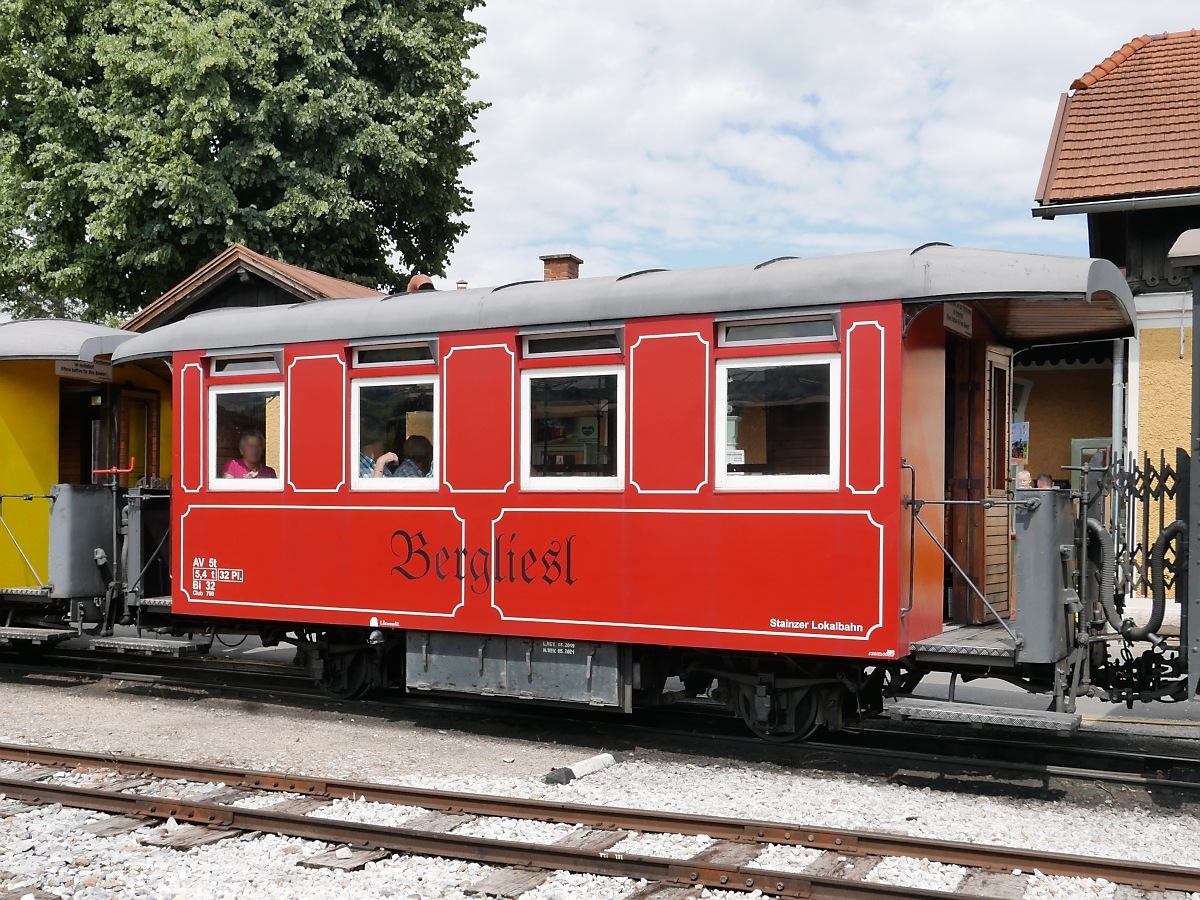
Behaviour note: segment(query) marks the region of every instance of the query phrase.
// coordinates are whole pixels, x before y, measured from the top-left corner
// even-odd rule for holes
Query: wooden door
[[[986,445],[986,498],[1003,501],[1008,497],[1010,467],[1011,349],[991,344],[986,351],[986,402],[987,412]],[[1010,617],[1011,532],[1010,509],[1007,505],[998,505],[983,511],[983,591],[994,609],[1002,617]],[[972,621],[982,621],[987,613],[986,607],[975,597],[978,608]]]
[[[1004,500],[1008,492],[1011,383],[1011,350],[982,340],[947,339],[947,499],[958,501]],[[1004,504],[986,510],[977,505],[954,505],[947,509],[946,546],[960,566],[1001,616],[1009,616],[1010,569],[1009,512]],[[947,564],[948,620],[958,624],[981,624],[991,618],[990,611],[960,573]]]

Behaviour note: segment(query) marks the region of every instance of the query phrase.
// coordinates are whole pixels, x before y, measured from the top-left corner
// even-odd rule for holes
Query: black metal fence
[[[1155,458],[1146,453],[1131,469],[1121,469],[1114,473],[1114,489],[1119,492],[1121,503],[1121,539],[1125,552],[1121,554],[1125,578],[1124,590],[1128,594],[1147,595],[1151,592],[1150,557],[1151,549],[1164,528],[1177,519],[1188,520],[1188,492],[1191,461],[1187,451],[1177,447],[1173,453],[1163,450]],[[1173,594],[1181,578],[1185,578],[1172,543],[1165,555],[1164,579],[1167,592]]]

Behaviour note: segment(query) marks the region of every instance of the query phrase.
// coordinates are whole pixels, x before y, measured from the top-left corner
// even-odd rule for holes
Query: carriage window
[[[837,488],[839,375],[837,357],[813,357],[749,361],[733,360],[718,363],[717,399],[718,403],[717,432],[719,436],[717,486],[732,489],[832,489]]]
[[[437,490],[435,458],[438,446],[436,414],[436,380],[428,378],[379,378],[355,380],[352,402],[352,436],[355,464],[353,483],[355,488],[390,490]]]
[[[433,339],[379,347],[359,347],[354,350],[354,363],[356,367],[429,364],[435,360],[437,355],[437,340]]]
[[[522,483],[525,488],[576,490],[621,488],[623,475],[622,453],[623,427],[621,416],[624,377],[622,369],[598,368],[569,370],[537,370],[523,374],[523,416],[524,460]]]
[[[524,354],[527,358],[551,356],[574,355],[587,355],[603,353],[620,353],[622,345],[622,329],[605,329],[605,330],[559,333],[538,333],[526,335],[524,339]]]
[[[832,315],[822,315],[779,319],[771,319],[743,322],[731,322],[721,326],[718,343],[722,346],[747,346],[786,343],[800,343],[818,341],[831,341],[836,339],[836,324]]]
[[[278,354],[258,354],[241,357],[217,357],[212,360],[212,375],[237,375],[271,373],[277,373],[281,372],[280,361]]]
[[[210,485],[218,489],[280,489],[282,485],[283,432],[281,390],[277,387],[254,386],[245,388],[220,388],[210,390],[210,420],[209,435]]]

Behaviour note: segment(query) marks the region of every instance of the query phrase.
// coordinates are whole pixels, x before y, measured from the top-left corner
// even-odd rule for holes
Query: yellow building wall
[[[1166,450],[1171,461],[1176,447],[1188,448],[1190,440],[1191,346],[1191,329],[1185,329],[1185,349],[1181,359],[1179,328],[1164,328],[1142,329],[1139,334],[1140,354],[1140,372],[1138,422],[1138,458],[1149,452],[1156,466],[1160,450]]]
[[[1017,369],[1013,377],[1031,382],[1032,386],[1026,408],[1026,417],[1030,424],[1029,457],[1027,467],[1035,478],[1042,473],[1048,473],[1055,479],[1066,479],[1071,474],[1060,467],[1073,464],[1071,456],[1071,440],[1109,436],[1112,429],[1112,370],[1108,368],[1084,369],[1030,369]]]
[[[44,495],[58,479],[58,430],[59,381],[52,361],[0,361],[0,495],[25,494]],[[42,499],[28,501],[5,497],[0,508],[0,514],[41,578],[47,578],[49,524],[49,501]],[[0,525],[0,587],[33,587],[39,583],[24,561],[7,529]]]

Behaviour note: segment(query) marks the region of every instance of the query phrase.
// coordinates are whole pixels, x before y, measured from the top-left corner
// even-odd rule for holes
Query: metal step
[[[1037,729],[1073,735],[1078,729],[1082,718],[1081,714],[1063,713],[981,705],[968,703],[912,698],[906,698],[895,702],[884,709],[885,714],[894,719],[915,719],[960,722],[974,724]]]
[[[138,601],[137,605],[147,607],[159,607],[170,608],[173,599],[169,596],[160,596],[158,597],[143,597]]]
[[[910,651],[916,661],[933,663],[937,667],[955,664],[964,665],[1013,667],[1016,655],[1015,644],[1002,625],[998,623],[980,626],[949,626],[942,633],[926,639],[911,642]]]
[[[6,643],[15,642],[29,643],[35,645],[47,644],[52,646],[62,641],[79,636],[77,631],[73,629],[57,629],[14,627],[0,627],[0,642]]]
[[[7,588],[0,588],[0,595],[19,597],[25,597],[48,598],[52,589],[48,587],[11,587]]]
[[[91,639],[90,645],[92,649],[114,652],[148,655],[167,655],[175,657],[199,652],[200,646],[197,642],[144,638],[103,637]]]

